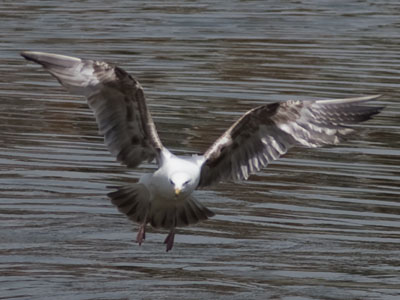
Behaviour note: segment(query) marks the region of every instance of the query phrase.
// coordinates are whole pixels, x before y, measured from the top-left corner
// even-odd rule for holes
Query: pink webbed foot
[[[140,246],[143,242],[145,239],[145,228],[146,224],[141,224],[138,231],[136,239],[136,241],[139,245]]]
[[[175,229],[171,229],[171,230],[167,236],[164,242],[165,245],[166,243],[166,252],[170,251],[173,247],[175,234]]]

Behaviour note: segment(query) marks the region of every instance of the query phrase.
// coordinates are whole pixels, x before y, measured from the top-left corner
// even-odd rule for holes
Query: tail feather
[[[143,223],[148,216],[151,207],[150,202],[150,194],[146,187],[142,184],[131,184],[133,185],[119,187],[116,191],[109,193],[108,195],[112,203],[117,207],[119,211],[123,213],[130,219],[134,221],[139,223]]]
[[[204,206],[192,197],[189,197],[182,202],[169,206],[163,206],[157,208],[153,206],[149,218],[151,225],[156,228],[160,228],[171,229],[175,227],[181,227],[191,225],[207,219],[215,215],[213,212]]]
[[[214,214],[210,211],[208,209],[198,202],[196,200],[192,199],[192,201],[187,201],[187,206],[190,207],[190,208],[192,212],[189,216],[193,216],[193,212],[195,216],[196,217],[189,219],[189,223],[194,222],[195,222],[198,220],[204,220],[208,218],[209,213],[211,213],[212,216]]]
[[[159,199],[155,201],[150,199],[150,194],[145,185],[138,183],[127,186],[117,187],[117,190],[108,194],[109,197],[114,205],[131,220],[141,224],[149,222],[154,228],[160,228],[169,229],[191,225],[207,219],[215,215],[214,213],[192,197],[187,198],[180,202],[173,202],[173,200]]]

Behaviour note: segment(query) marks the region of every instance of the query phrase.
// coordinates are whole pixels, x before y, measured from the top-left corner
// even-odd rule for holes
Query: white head
[[[182,172],[177,172],[179,173],[174,173],[170,176],[169,181],[172,186],[174,190],[175,195],[178,196],[181,194],[186,194],[191,192],[192,190],[193,181],[189,175],[189,174]]]

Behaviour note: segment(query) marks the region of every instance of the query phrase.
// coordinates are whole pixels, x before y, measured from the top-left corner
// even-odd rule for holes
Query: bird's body
[[[143,90],[139,82],[122,69],[103,62],[87,60],[61,55],[38,52],[24,52],[20,54],[27,59],[40,64],[71,92],[86,96],[90,107],[94,111],[100,134],[104,135],[105,143],[112,154],[121,162],[131,168],[138,166],[142,161],[156,160],[159,168],[152,174],[145,174],[135,183],[128,186],[117,187],[109,196],[113,204],[132,221],[140,224],[136,240],[140,245],[145,238],[145,226],[150,223],[153,227],[168,229],[169,233],[165,241],[168,251],[172,248],[176,227],[191,225],[211,217],[215,214],[193,198],[192,191],[226,180],[244,180],[284,154],[293,146],[301,146],[311,148],[327,145],[336,145],[353,130],[345,125],[358,123],[369,119],[383,108],[364,104],[379,97],[371,96],[342,99],[301,101],[297,100],[262,105],[248,111],[212,144],[204,154],[184,157],[173,155],[161,142],[146,104]]]
[[[196,223],[214,215],[215,214],[191,197],[192,192],[198,187],[201,167],[204,160],[203,156],[196,155],[183,157],[176,156],[164,148],[161,152],[159,162],[159,168],[152,174],[145,174],[141,176],[137,184],[129,185],[131,186],[117,188],[117,191],[110,193],[109,195],[114,205],[131,219],[141,225],[136,239],[140,245],[145,237],[145,227],[148,222],[155,228],[169,229],[170,231],[165,242],[169,251],[172,247],[176,227],[185,226]]]

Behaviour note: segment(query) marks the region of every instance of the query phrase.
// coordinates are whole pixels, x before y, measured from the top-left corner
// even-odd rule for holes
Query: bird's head
[[[192,182],[191,178],[188,174],[179,172],[180,173],[174,173],[169,179],[169,181],[172,186],[174,190],[175,196],[179,196],[179,195],[189,191],[190,189],[190,183]]]

